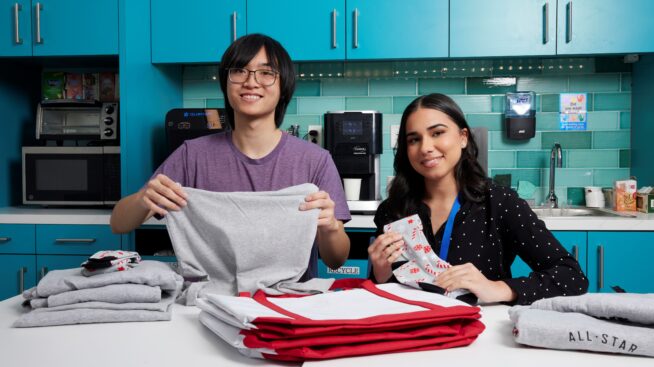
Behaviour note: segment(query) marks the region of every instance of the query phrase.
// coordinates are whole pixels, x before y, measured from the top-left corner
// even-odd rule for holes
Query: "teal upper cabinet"
[[[360,0],[347,0],[346,18],[347,22],[347,59],[351,60],[372,59],[435,58],[448,57],[448,19],[449,15],[448,0],[388,0],[382,1]]]
[[[611,287],[618,286],[627,292],[640,293],[654,293],[654,283],[650,280],[654,279],[654,269],[651,264],[654,253],[654,232],[588,232],[588,262],[589,290],[596,292],[615,292]]]
[[[246,33],[246,0],[190,0],[183,2],[175,0],[151,0],[152,63],[218,62],[226,48],[237,38]]]
[[[532,56],[537,55],[554,55],[556,51],[556,14],[557,4],[556,0],[507,0],[499,1],[477,0],[457,0],[450,2],[450,57],[457,57]]]
[[[1,18],[2,20],[0,28],[0,56],[32,56],[32,47],[30,9],[31,4],[29,0],[0,0]]]
[[[0,42],[0,56],[68,56],[91,55],[118,55],[118,0],[38,0],[0,0],[0,5],[2,9],[2,18],[11,21],[2,23]]]
[[[267,0],[247,0],[247,34],[261,33],[271,36],[280,42],[289,53],[293,61],[330,60],[343,60],[345,56],[346,45],[345,24],[345,0],[324,0],[320,1],[284,0],[273,1]]]
[[[654,52],[654,24],[651,20],[654,10],[654,0],[559,0],[558,7],[558,28],[557,35],[558,41],[557,54],[596,54]]]
[[[33,56],[66,56],[89,55],[118,55],[118,0],[32,0],[32,8]]]

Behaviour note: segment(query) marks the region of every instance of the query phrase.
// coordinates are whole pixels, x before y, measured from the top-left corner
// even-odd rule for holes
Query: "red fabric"
[[[302,361],[384,353],[442,349],[467,345],[473,342],[485,327],[479,320],[479,307],[459,306],[444,307],[429,303],[404,299],[393,294],[379,290],[371,281],[357,279],[343,279],[335,282],[332,289],[346,289],[363,288],[379,296],[399,302],[424,307],[424,311],[382,315],[359,319],[345,319],[313,320],[290,312],[268,301],[271,297],[257,291],[253,298],[263,305],[292,318],[259,317],[252,322],[258,328],[240,331],[244,337],[243,344],[249,348],[265,348],[275,350],[277,354],[262,354],[265,358],[283,361]]]
[[[367,342],[355,344],[345,344],[322,347],[303,347],[283,349],[276,350],[277,355],[263,354],[265,358],[283,361],[296,361],[315,360],[344,357],[387,353],[445,349],[450,348],[464,346],[471,344],[484,329],[484,325],[479,320],[475,320],[468,323],[462,324],[458,335],[435,338],[431,337],[414,339],[398,340],[392,340],[373,342]]]

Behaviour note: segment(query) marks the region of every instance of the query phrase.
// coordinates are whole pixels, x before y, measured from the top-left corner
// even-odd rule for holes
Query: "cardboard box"
[[[636,211],[636,200],[637,184],[635,180],[624,180],[620,181],[615,181],[614,190],[614,205],[613,209],[616,211]]]
[[[638,212],[649,213],[654,213],[654,193],[638,193],[636,199],[636,204]]]

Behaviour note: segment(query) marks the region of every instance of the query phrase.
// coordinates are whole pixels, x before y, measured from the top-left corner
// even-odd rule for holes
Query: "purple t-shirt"
[[[335,203],[334,213],[336,218],[345,222],[351,219],[340,177],[329,152],[316,145],[284,133],[278,145],[265,157],[258,159],[252,159],[243,154],[232,142],[231,132],[222,132],[186,141],[165,160],[152,176],[162,173],[183,186],[218,192],[273,191],[304,183],[314,183],[321,191],[326,191]],[[317,276],[317,252],[315,246],[305,279]]]

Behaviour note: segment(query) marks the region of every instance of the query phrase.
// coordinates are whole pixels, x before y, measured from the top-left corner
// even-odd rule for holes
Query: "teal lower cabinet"
[[[636,293],[654,293],[654,268],[651,263],[654,256],[654,232],[588,232],[588,261],[589,291],[596,292],[615,292],[614,287],[619,287],[627,292]]]
[[[50,270],[56,270],[74,268],[79,268],[84,261],[88,258],[88,256],[54,255],[38,255],[36,258],[37,280],[40,281]]]
[[[91,255],[98,251],[105,250],[121,250],[121,235],[112,233],[110,226],[106,225],[56,225],[40,224],[36,226],[36,250],[37,254],[57,254],[80,255]]]
[[[566,250],[571,253],[580,264],[583,272],[587,275],[587,266],[586,262],[587,256],[586,251],[587,233],[582,231],[554,231],[552,232]],[[511,267],[513,277],[528,276],[531,271],[530,267],[521,259],[517,257]]]
[[[33,287],[36,283],[35,255],[0,255],[0,300],[3,300],[21,294],[23,290]]]

